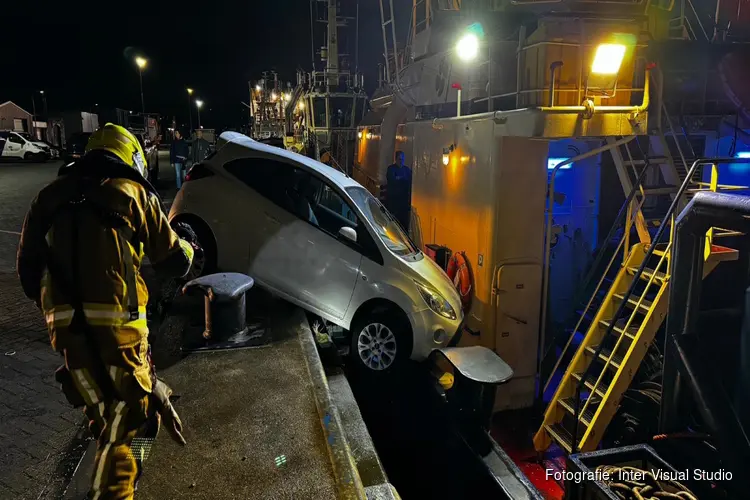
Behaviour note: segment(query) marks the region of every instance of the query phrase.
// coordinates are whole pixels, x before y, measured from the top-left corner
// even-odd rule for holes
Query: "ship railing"
[[[311,73],[311,83],[313,87],[339,86],[344,85],[348,88],[359,86],[359,75],[353,74],[348,70],[341,70],[331,71],[326,70],[322,71],[315,71]]]
[[[528,44],[519,47],[516,53],[517,75],[521,75],[523,70],[524,52],[534,48],[547,46],[560,47],[568,47],[577,49],[579,63],[575,87],[560,87],[564,83],[560,82],[554,89],[554,95],[577,92],[576,103],[582,102],[586,92],[586,79],[588,71],[586,66],[583,62],[587,52],[592,52],[600,43],[596,41],[582,43],[546,40]],[[481,103],[491,99],[493,103],[497,99],[503,99],[516,98],[515,107],[521,106],[520,97],[524,95],[550,93],[550,87],[529,89],[522,88],[522,81],[519,77],[516,84],[516,90],[491,95],[475,99],[474,102]],[[637,76],[633,79],[633,83],[645,81],[645,58],[636,53],[636,63],[633,70]],[[616,89],[617,93],[636,93],[645,91],[644,87],[622,87],[618,85]],[[647,43],[638,43],[632,47],[636,51],[647,49]],[[491,72],[495,70],[491,66],[487,71]],[[630,100],[637,100],[636,95]],[[482,66],[488,66],[487,61]]]

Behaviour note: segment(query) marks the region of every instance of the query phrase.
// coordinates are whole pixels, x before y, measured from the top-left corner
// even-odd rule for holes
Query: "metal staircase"
[[[535,449],[543,452],[554,442],[569,453],[594,450],[598,445],[667,314],[668,304],[674,221],[686,202],[695,192],[747,189],[743,186],[719,185],[717,164],[711,164],[710,182],[692,181],[701,168],[699,160],[687,159],[671,121],[664,110],[665,131],[649,137],[649,152],[634,160],[629,142],[611,151],[621,182],[629,194],[623,207],[626,212],[624,235],[583,312],[553,371],[553,375],[586,322],[590,323],[545,412],[544,421],[534,437]],[[715,245],[716,239],[723,236],[734,236],[739,233],[712,227],[707,233],[705,255],[704,278],[721,262],[739,258],[737,250]],[[624,256],[613,282],[606,279],[619,257]],[[673,159],[667,136],[673,137],[681,159]],[[683,174],[676,169],[679,163],[692,166]],[[631,232],[640,240],[631,246]]]

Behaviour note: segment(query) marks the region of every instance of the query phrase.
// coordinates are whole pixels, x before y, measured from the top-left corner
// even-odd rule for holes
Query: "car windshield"
[[[30,134],[25,132],[19,132],[18,135],[19,135],[28,141],[34,141],[34,140]]]
[[[372,194],[362,187],[348,187],[347,191],[355,203],[363,213],[366,218],[375,229],[380,239],[388,248],[392,252],[400,256],[407,256],[418,252],[418,249],[406,234],[396,220],[378,200]]]

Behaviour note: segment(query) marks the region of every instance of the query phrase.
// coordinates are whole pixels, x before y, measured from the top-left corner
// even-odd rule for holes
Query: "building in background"
[[[32,114],[10,101],[0,104],[0,130],[11,130],[17,132],[25,132],[32,133],[32,126],[34,122],[34,118]]]

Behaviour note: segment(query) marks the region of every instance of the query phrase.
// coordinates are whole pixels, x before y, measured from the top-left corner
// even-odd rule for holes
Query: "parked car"
[[[32,143],[47,153],[48,159],[53,159],[59,157],[59,150],[55,147],[45,140],[36,139],[30,134],[26,132],[19,132],[18,134],[28,141]]]
[[[169,216],[171,223],[185,222],[195,233],[204,252],[195,262],[191,277],[219,270],[247,273],[263,288],[351,332],[351,358],[361,367],[377,372],[389,369],[409,359],[424,360],[433,349],[446,346],[457,338],[463,318],[459,295],[443,270],[417,248],[382,204],[363,187],[345,174],[314,160],[289,151],[260,143],[236,132],[224,132],[217,150],[202,162],[192,167],[174,201]]]
[[[44,162],[50,157],[49,147],[44,144],[27,139],[24,135],[29,135],[12,131],[0,131],[0,155],[4,158],[15,158],[29,161]]]
[[[65,152],[63,156],[64,165],[70,163],[82,157],[85,153],[85,148],[92,133],[86,132],[79,132],[71,135],[67,142]]]
[[[154,185],[158,182],[159,176],[159,170],[158,147],[156,143],[149,138],[145,133],[132,131],[140,143],[146,156],[148,171],[148,180]]]

